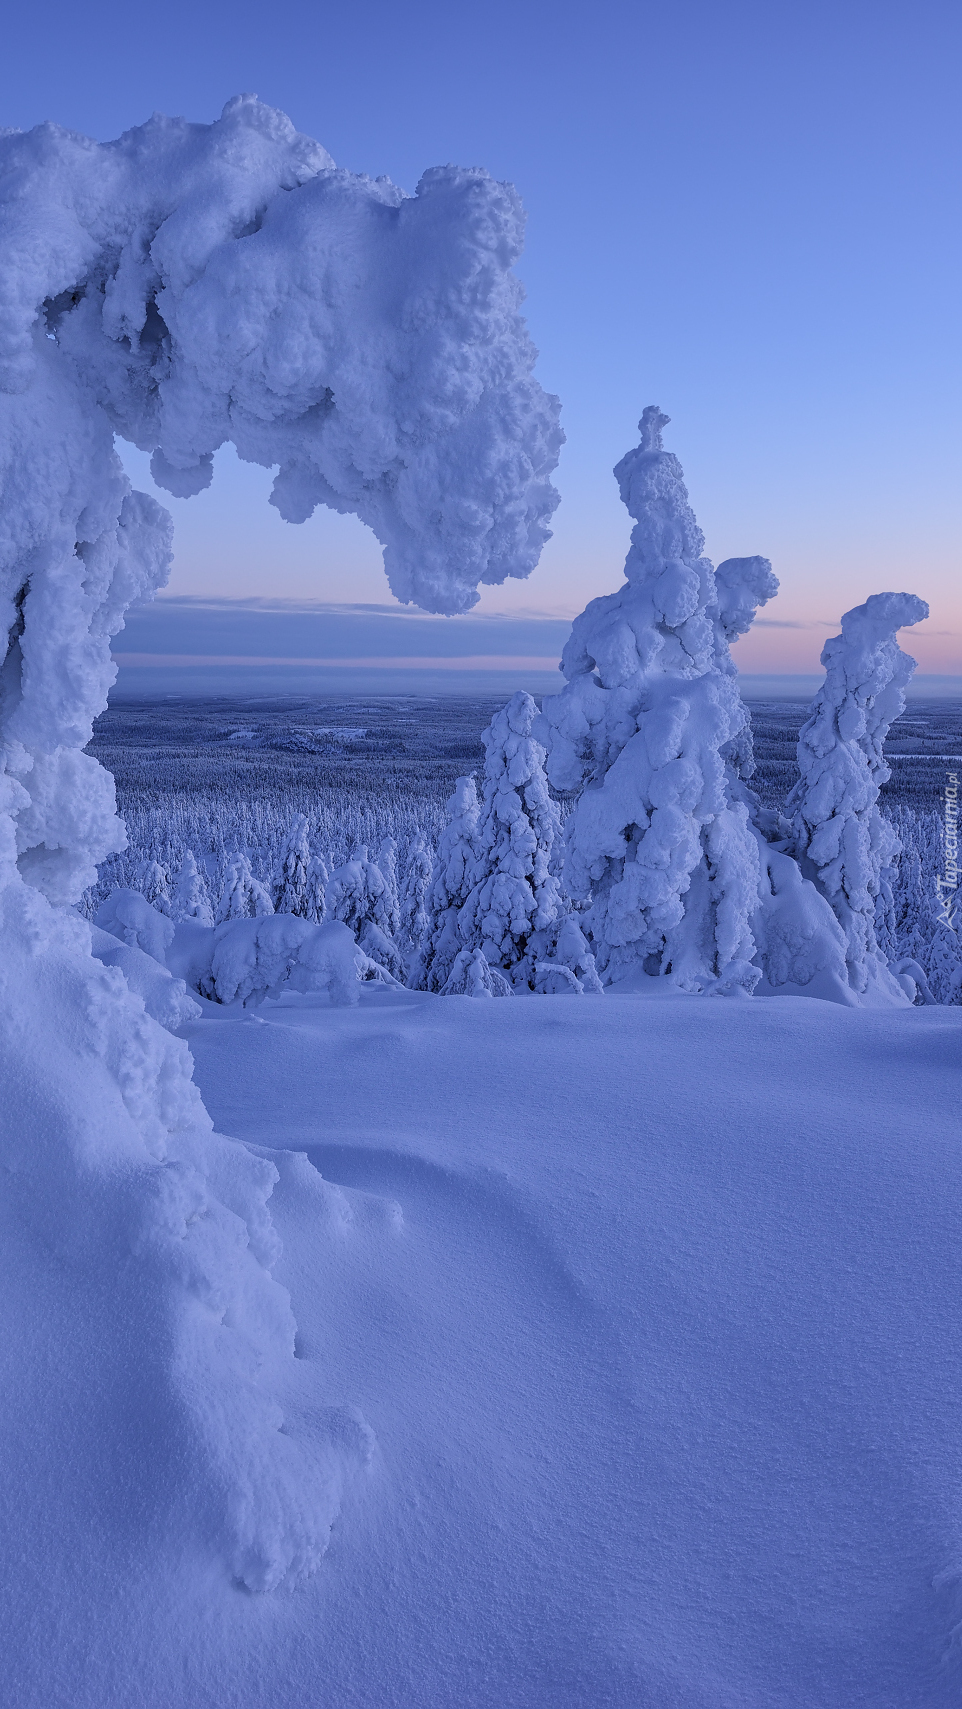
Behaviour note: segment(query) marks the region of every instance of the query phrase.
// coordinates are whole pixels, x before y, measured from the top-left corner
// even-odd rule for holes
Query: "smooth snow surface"
[[[306,1709],[596,1709],[792,1709],[958,1705],[962,1688],[962,1162],[955,1101],[962,1013],[955,1009],[865,1010],[798,998],[717,1004],[670,993],[609,995],[596,1002],[483,1002],[363,986],[358,1008],[329,1007],[326,996],[288,995],[251,1013],[209,1005],[187,1031],[199,1085],[217,1127],[272,1153],[280,1177],[269,1204],[284,1247],[273,1277],[291,1293],[299,1358],[271,1381],[302,1452],[320,1451],[337,1516],[328,1551],[312,1579],[259,1596],[234,1588],[182,1486],[144,1365],[128,1361],[117,1275],[93,1268],[81,1294],[22,1220],[2,1247],[13,1326],[3,1342],[10,1402],[3,1418],[3,1645],[6,1699],[21,1709]],[[128,1367],[147,1375],[124,1393],[110,1385]]]

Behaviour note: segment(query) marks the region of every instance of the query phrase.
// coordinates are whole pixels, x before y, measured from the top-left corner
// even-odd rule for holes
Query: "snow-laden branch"
[[[335,168],[326,151],[253,97],[237,97],[213,126],[157,117],[106,146],[49,125],[0,138],[0,629],[9,635],[0,718],[8,769],[30,798],[17,797],[19,850],[34,882],[55,900],[73,900],[92,879],[94,863],[119,846],[111,783],[80,755],[114,675],[108,648],[129,603],[164,583],[171,551],[170,519],[151,499],[133,493],[112,448],[114,431],[151,453],[157,482],[183,497],[209,484],[214,451],[231,441],[242,458],[276,469],[272,501],[289,521],[303,521],[319,503],[361,517],[383,544],[387,575],[397,597],[443,613],[470,609],[479,585],[527,575],[537,562],[558,497],[549,481],[561,444],[557,404],[532,377],[535,354],[519,311],[523,291],[511,269],[521,250],[524,217],[516,191],[479,169],[437,168],[425,173],[415,194]]]

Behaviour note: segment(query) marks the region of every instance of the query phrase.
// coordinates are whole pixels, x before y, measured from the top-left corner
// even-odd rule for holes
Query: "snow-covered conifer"
[[[455,960],[441,993],[446,996],[466,996],[474,998],[512,996],[512,985],[497,968],[491,966],[480,948],[461,950]]]
[[[821,656],[827,678],[799,735],[798,760],[801,776],[785,808],[793,817],[795,853],[806,876],[813,879],[832,907],[845,935],[849,983],[859,996],[878,986],[882,994],[893,994],[893,983],[880,953],[873,924],[883,873],[898,859],[898,840],[891,823],[878,810],[879,787],[891,774],[881,751],[890,723],[904,710],[905,692],[916,663],[897,646],[897,630],[925,619],[929,609],[922,599],[903,593],[878,593],[842,617],[842,633],[826,643]]]
[[[474,870],[479,851],[478,832],[480,809],[475,780],[472,775],[460,777],[447,804],[447,822],[440,838],[426,908],[428,922],[412,967],[409,983],[412,988],[436,992],[443,991],[459,954],[466,947],[460,935],[458,916],[471,891]]]
[[[388,912],[389,934],[393,939],[398,939],[400,927],[400,914],[398,888],[398,880],[397,843],[391,835],[381,841],[377,856],[377,864],[385,880],[387,888],[385,900]]]
[[[558,790],[581,793],[568,824],[564,883],[572,897],[592,904],[579,919],[589,934],[599,970],[608,982],[641,970],[666,975],[686,990],[752,989],[760,974],[751,964],[757,948],[752,930],[762,875],[757,832],[742,781],[751,764],[746,711],[738,692],[729,645],[778,588],[767,559],[729,559],[717,576],[703,552],[704,540],[688,501],[680,463],[662,448],[661,432],[668,419],[650,405],[640,422],[641,442],[615,469],[621,495],[636,523],[625,568],[627,584],[616,593],[594,600],[575,622],[561,662],[568,684],[559,696],[546,698],[537,731],[548,748],[548,777]]]
[[[388,884],[378,864],[370,860],[367,847],[360,844],[350,859],[332,873],[325,894],[327,918],[343,922],[353,933],[361,949],[375,962],[384,967],[398,980],[404,980],[403,958],[391,932],[392,905]]]
[[[148,857],[136,866],[133,878],[133,888],[143,895],[149,903],[161,913],[171,916],[171,901],[169,889],[169,873],[155,858]]]
[[[215,923],[206,885],[198,869],[193,850],[187,849],[176,877],[171,904],[171,917],[178,922],[192,920],[209,927]]]
[[[311,858],[307,869],[306,892],[306,912],[305,917],[318,924],[324,919],[326,910],[325,894],[330,875],[328,867],[323,857],[315,853]]]
[[[270,916],[275,911],[266,887],[253,875],[247,854],[240,850],[230,858],[216,912],[215,923],[220,924],[231,919]]]
[[[399,899],[399,913],[400,921],[399,940],[407,950],[416,949],[426,934],[429,923],[426,900],[433,873],[433,859],[424,835],[418,832],[409,847],[407,864]]]
[[[559,811],[550,795],[544,768],[545,751],[531,734],[538,708],[530,695],[520,690],[493,718],[483,738],[485,749],[484,799],[477,832],[478,851],[471,872],[472,886],[457,919],[464,947],[480,949],[491,966],[500,969],[516,988],[534,990],[536,982],[536,955],[533,936],[554,926],[565,912],[561,889],[552,869],[552,853],[560,832]]]
[[[272,897],[274,912],[308,918],[308,874],[311,858],[307,834],[307,818],[300,813],[295,816],[285,839],[277,869]]]
[[[534,933],[531,942],[531,955],[534,974],[534,990],[541,994],[600,994],[603,990],[591,950],[575,914],[565,911],[544,931]]]

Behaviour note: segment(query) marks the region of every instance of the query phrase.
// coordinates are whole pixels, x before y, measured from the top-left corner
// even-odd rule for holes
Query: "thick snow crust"
[[[200,1087],[217,1126],[254,1145],[222,1147],[191,1102],[171,1111],[162,1164],[135,1108],[140,1085],[186,1047],[152,1029],[132,1063],[128,1109],[101,1055],[112,1048],[110,974],[89,1017],[87,979],[65,963],[27,1024],[49,1045],[49,1070],[31,1095],[54,1107],[64,1140],[5,1150],[2,1260],[8,1309],[0,1486],[4,1536],[0,1632],[8,1694],[18,1709],[225,1709],[381,1709],[390,1704],[448,1709],[851,1709],[956,1709],[962,1689],[962,1467],[958,1399],[962,1381],[962,1160],[955,1130],[961,1013],[951,1008],[869,1010],[797,999],[709,1003],[649,979],[645,995],[482,1002],[362,986],[359,1006],[337,1009],[322,995],[267,999],[255,1012],[209,1006],[188,1032]],[[247,1390],[253,1357],[265,1358],[285,1428],[263,1421],[299,1485],[312,1478],[319,1523],[341,1504],[328,1551],[311,1579],[267,1597],[245,1595],[222,1568],[218,1448],[254,1455],[251,1423],[225,1410],[202,1460],[193,1454],[199,1420],[168,1379],[169,1313],[181,1325],[193,1404],[208,1406],[210,1364]],[[191,1157],[233,1171],[232,1209],[197,1213]],[[76,1065],[52,1044],[57,1025],[82,1038],[101,1093],[96,1113],[81,1115]],[[289,1519],[281,1479],[270,1508],[278,1555],[315,1546]],[[225,1246],[247,1292],[223,1316],[210,1291]],[[63,1193],[64,1165],[81,1175],[109,1150],[114,1165],[95,1195]],[[165,1219],[143,1233],[141,1201],[128,1187],[156,1180]],[[270,1281],[255,1253],[266,1234],[265,1199],[283,1244]],[[292,1297],[299,1357],[272,1364],[273,1336],[291,1345],[285,1287]],[[243,1523],[263,1525],[263,1488],[252,1476]],[[252,1313],[272,1336],[248,1340]]]

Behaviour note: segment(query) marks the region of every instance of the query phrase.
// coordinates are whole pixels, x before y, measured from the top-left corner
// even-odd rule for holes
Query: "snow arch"
[[[413,198],[389,183],[337,170],[326,151],[253,97],[241,96],[209,127],[161,117],[104,146],[49,125],[0,138],[0,481],[0,627],[9,635],[0,708],[6,771],[27,794],[10,799],[23,875],[57,902],[75,900],[117,838],[110,783],[80,754],[113,677],[108,645],[129,603],[163,584],[170,556],[170,520],[156,502],[132,491],[112,448],[115,431],[150,453],[157,483],[185,497],[210,483],[214,450],[231,440],[242,458],[277,469],[271,501],[292,522],[305,520],[319,503],[360,516],[383,544],[386,573],[396,596],[441,613],[467,610],[480,584],[528,574],[538,559],[557,496],[549,481],[561,442],[557,403],[531,375],[535,354],[519,312],[521,288],[510,270],[522,247],[523,214],[516,192],[478,169],[438,168],[425,173]]]
[[[115,431],[150,453],[157,483],[184,497],[208,484],[215,449],[231,440],[242,458],[278,469],[271,500],[289,521],[304,520],[319,502],[360,516],[382,541],[388,580],[399,598],[442,613],[469,609],[480,583],[527,575],[537,561],[557,497],[549,481],[561,443],[557,403],[537,385],[513,267],[524,225],[517,193],[480,171],[443,167],[425,173],[415,195],[342,171],[282,114],[242,96],[210,127],[159,117],[104,146],[51,125],[0,136],[0,630],[6,638],[0,677],[0,1163],[37,1272],[74,1265],[79,1299],[86,1277],[107,1275],[87,1313],[91,1390],[142,1393],[144,1418],[165,1420],[149,1451],[237,1579],[256,1589],[314,1565],[336,1508],[337,1454],[300,1441],[277,1404],[294,1351],[290,1302],[270,1276],[272,1164],[212,1134],[185,1045],[152,1021],[118,969],[92,959],[90,930],[71,910],[106,854],[124,845],[110,776],[84,751],[114,675],[109,646],[130,603],[163,585],[170,561],[171,519],[153,499],[132,490],[113,448]],[[134,1334],[114,1334],[109,1278],[124,1309],[140,1313]],[[70,1429],[96,1428],[74,1404]]]

